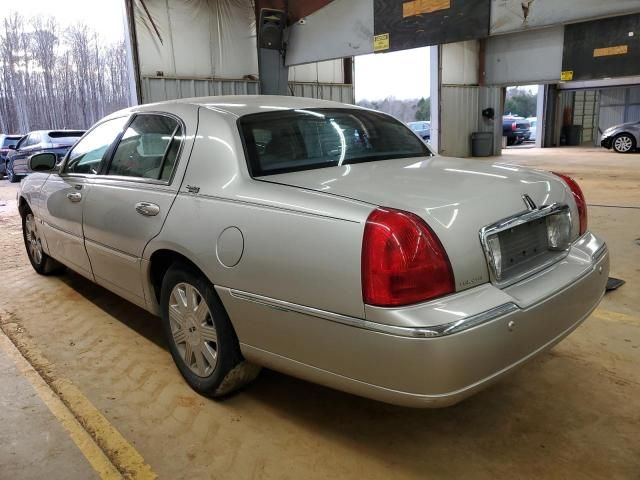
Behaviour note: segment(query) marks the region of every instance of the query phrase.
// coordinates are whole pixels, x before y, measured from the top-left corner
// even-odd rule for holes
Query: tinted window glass
[[[21,137],[5,137],[3,140],[2,145],[0,145],[0,147],[7,148],[10,146],[16,146],[19,141]]]
[[[106,121],[97,126],[72,149],[65,166],[64,173],[70,173],[97,174],[100,170],[102,159],[106,151],[121,131],[127,121],[127,117],[122,117]]]
[[[240,119],[240,126],[247,150],[251,174],[257,176],[389,159],[426,156],[431,155],[429,149],[405,125],[390,117],[370,111],[351,109],[313,109],[262,113],[245,116]]]
[[[80,137],[84,134],[84,131],[52,131],[47,133],[50,138],[76,138],[76,139]]]
[[[180,125],[176,119],[164,115],[142,114],[136,117],[125,132],[113,156],[109,169],[108,174],[113,175],[146,178],[166,181],[171,177],[179,149],[181,138]]]
[[[49,142],[55,145],[72,145],[85,133],[82,131],[54,131],[52,132],[48,132]]]

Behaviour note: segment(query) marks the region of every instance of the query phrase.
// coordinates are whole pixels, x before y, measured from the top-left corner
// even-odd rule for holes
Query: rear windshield
[[[304,109],[252,114],[240,118],[239,125],[246,148],[250,172],[254,176],[260,176],[373,161],[414,157],[430,156],[431,152],[425,144],[402,123],[388,116],[366,110],[350,109]]]
[[[75,143],[78,139],[80,137],[84,134],[84,131],[52,131],[48,133],[49,138],[55,141],[55,143],[64,143],[71,144]]]
[[[0,147],[4,147],[15,146],[22,137],[18,136],[13,136],[15,137],[6,137],[4,138]]]

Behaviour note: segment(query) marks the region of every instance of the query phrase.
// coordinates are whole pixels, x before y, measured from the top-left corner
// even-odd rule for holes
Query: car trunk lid
[[[425,220],[441,240],[451,261],[456,281],[456,290],[463,290],[489,281],[488,267],[479,234],[481,228],[528,210],[522,196],[526,194],[539,206],[555,203],[571,203],[567,189],[559,178],[549,173],[525,169],[521,167],[478,160],[455,159],[436,156],[431,158],[398,159],[318,169],[261,177],[262,180],[354,199],[376,206],[384,206],[413,212]]]

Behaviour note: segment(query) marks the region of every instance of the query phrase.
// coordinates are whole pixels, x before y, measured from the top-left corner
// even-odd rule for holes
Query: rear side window
[[[252,114],[240,118],[239,124],[245,145],[250,172],[254,176],[259,176],[373,161],[403,158],[428,156],[432,154],[425,144],[417,138],[407,126],[388,116],[366,110],[350,109],[306,109]]]
[[[77,141],[84,133],[84,131],[52,131],[47,134],[50,140],[50,143],[57,144],[71,145]]]
[[[114,119],[108,120],[98,125],[92,130],[81,140],[80,140],[70,152],[64,169],[64,173],[96,174],[100,171],[104,154],[114,141],[124,127],[128,117],[120,117]]]
[[[51,138],[67,138],[71,137],[73,138],[77,138],[81,137],[84,133],[84,131],[52,131],[47,134]]]
[[[143,178],[165,181],[169,181],[174,170],[182,139],[182,127],[176,119],[170,116],[154,114],[138,114],[123,135],[115,151],[107,175],[112,175]]]

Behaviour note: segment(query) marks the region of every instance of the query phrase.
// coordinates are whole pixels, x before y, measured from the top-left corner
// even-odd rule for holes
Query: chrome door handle
[[[148,202],[138,202],[135,207],[136,211],[142,215],[149,216],[153,216],[157,215],[160,211],[160,207],[158,205]]]
[[[67,194],[67,198],[72,202],[76,203],[81,201],[82,197],[82,194],[78,192],[72,192],[74,193],[69,193]]]

